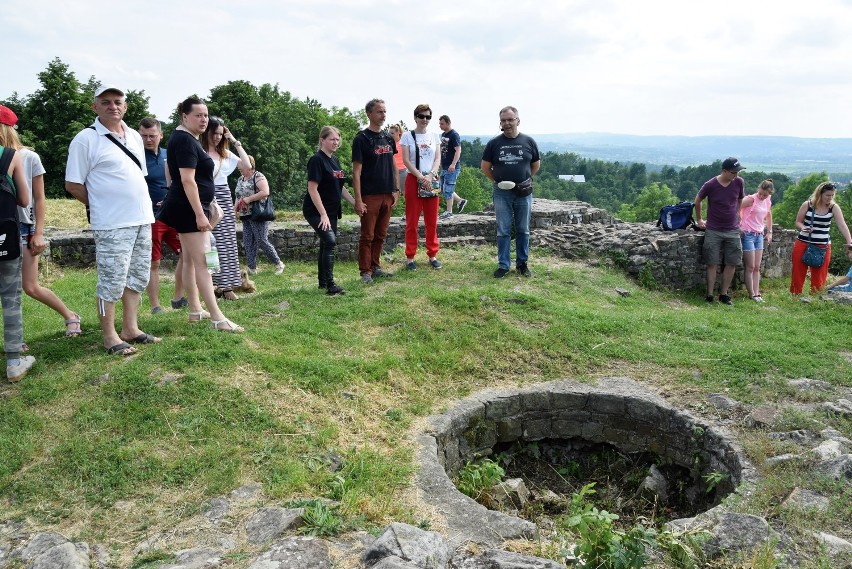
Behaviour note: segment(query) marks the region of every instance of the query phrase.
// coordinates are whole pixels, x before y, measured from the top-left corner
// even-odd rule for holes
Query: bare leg
[[[211,320],[224,320],[225,316],[220,310],[216,301],[212,280],[207,270],[206,259],[204,253],[204,246],[209,236],[207,232],[181,233],[182,254],[184,258],[184,278],[188,293],[190,311],[199,312],[201,308],[199,296],[203,299],[206,306],[211,315]],[[194,273],[194,294],[189,296],[190,282],[188,278],[190,273]]]
[[[753,275],[753,269],[755,261],[755,255],[757,251],[744,251],[743,255],[744,273],[745,283],[749,296],[753,297],[758,294]]]
[[[754,256],[753,274],[752,278],[753,294],[760,296],[760,281],[761,275],[760,270],[762,258],[763,250],[756,250]]]
[[[125,288],[122,297],[122,303],[123,313],[121,338],[125,340],[135,338],[143,334],[143,332],[138,326],[138,309],[141,302],[141,294],[128,288]]]
[[[76,314],[72,311],[49,289],[40,285],[38,281],[38,270],[39,256],[32,256],[28,249],[22,253],[22,287],[25,293],[32,298],[44,304],[58,313],[66,320],[70,320],[76,318]],[[77,323],[65,325],[68,330],[76,329]]]
[[[104,299],[97,298],[97,306],[98,316],[102,330],[104,347],[108,349],[121,343],[122,341],[115,329],[115,303],[105,301]]]
[[[160,306],[159,295],[159,274],[160,260],[153,260],[151,261],[149,282],[147,288],[147,292],[150,304],[152,309]]]
[[[736,269],[736,265],[725,265],[722,272],[722,280],[720,290],[720,294],[730,295],[730,288]]]
[[[172,297],[173,300],[179,300],[183,296],[184,290],[183,265],[183,257],[184,256],[180,255],[175,269],[175,284],[174,293]]]
[[[706,268],[707,292],[707,296],[713,296],[714,292],[718,266],[716,265],[710,265],[708,264]],[[724,291],[721,293],[724,294]]]

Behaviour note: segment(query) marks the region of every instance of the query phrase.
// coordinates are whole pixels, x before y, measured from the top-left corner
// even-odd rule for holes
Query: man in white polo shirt
[[[127,356],[138,352],[132,344],[158,343],[161,339],[145,333],[138,327],[137,318],[140,296],[148,284],[151,252],[151,225],[154,221],[145,177],[146,167],[143,142],[138,132],[132,129],[122,120],[127,108],[124,91],[114,86],[102,86],[95,91],[93,109],[97,116],[93,124],[77,134],[70,144],[66,172],[65,189],[77,199],[88,206],[96,250],[98,281],[96,291],[99,318],[103,334],[104,348],[111,354]],[[115,305],[120,299],[123,307],[121,332],[117,333],[115,327]]]

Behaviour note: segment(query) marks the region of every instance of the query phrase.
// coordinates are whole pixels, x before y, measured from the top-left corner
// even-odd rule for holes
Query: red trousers
[[[430,259],[436,257],[439,250],[439,242],[437,234],[437,227],[440,197],[424,198],[419,197],[417,189],[417,178],[409,173],[405,180],[405,212],[406,218],[405,245],[405,254],[408,259],[414,259],[418,246],[418,233],[420,216],[422,212],[425,228],[425,239],[427,255]]]
[[[809,267],[802,262],[802,257],[804,254],[808,244],[800,240],[796,239],[794,245],[792,256],[792,270],[790,288],[790,292],[797,295],[802,294],[805,279],[809,269],[811,274],[810,281],[810,289],[811,293],[816,293],[824,287],[827,279],[828,269],[831,258],[831,247],[829,243],[822,266],[818,268]]]

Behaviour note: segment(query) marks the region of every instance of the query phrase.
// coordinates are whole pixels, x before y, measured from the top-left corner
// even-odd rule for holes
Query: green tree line
[[[299,100],[276,85],[265,84],[258,87],[246,81],[232,81],[213,88],[206,99],[210,114],[221,117],[256,160],[258,169],[269,178],[276,208],[299,210],[306,187],[306,162],[317,149],[319,129],[327,123],[341,130],[341,146],[338,153],[342,167],[351,175],[351,140],[366,121],[365,112],[336,107],[326,108],[314,99]],[[536,197],[548,199],[583,201],[612,212],[627,221],[656,221],[661,207],[684,200],[693,200],[702,184],[721,171],[721,161],[682,168],[667,166],[651,170],[644,164],[611,162],[583,157],[574,153],[547,152],[542,155],[542,166],[536,181]],[[48,197],[65,197],[64,176],[68,145],[75,134],[93,122],[92,100],[94,91],[101,83],[93,76],[83,83],[58,56],[38,76],[40,88],[30,95],[20,96],[16,93],[1,102],[19,115],[19,133],[24,143],[39,152],[46,169],[45,184]],[[827,179],[826,173],[811,174],[796,182],[785,174],[746,170],[741,173],[746,182],[747,193],[753,193],[763,179],[772,178],[776,189],[773,199],[775,222],[791,229],[798,208],[820,181]],[[491,202],[491,185],[479,169],[485,142],[462,140],[462,171],[457,182],[457,193],[469,200],[469,211],[481,210]],[[134,129],[143,117],[150,115],[148,98],[143,91],[129,90],[127,94],[128,110],[125,121]],[[852,212],[852,190],[838,190],[837,200],[848,212]],[[178,124],[179,117],[174,111],[168,119],[161,119],[167,137]],[[582,183],[559,180],[561,174],[584,175],[586,181]],[[832,271],[848,261],[841,255],[834,255]],[[843,241],[837,230],[833,228],[833,241]]]

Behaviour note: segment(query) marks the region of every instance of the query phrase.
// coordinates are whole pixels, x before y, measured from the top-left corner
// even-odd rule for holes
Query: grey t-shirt
[[[540,160],[539,150],[533,138],[520,133],[514,138],[509,138],[502,134],[490,140],[486,145],[483,155],[482,160],[491,163],[494,178],[498,182],[502,181],[523,182],[532,177],[531,164]]]

